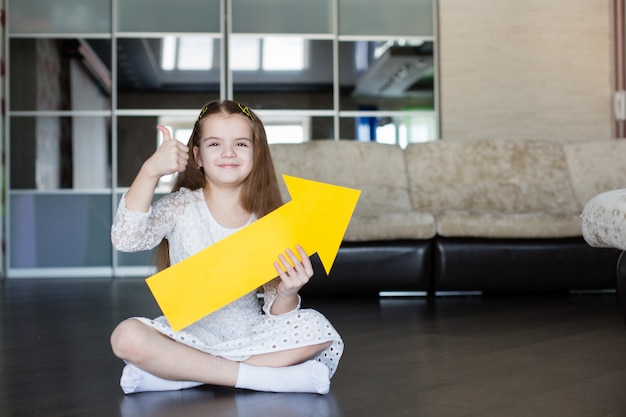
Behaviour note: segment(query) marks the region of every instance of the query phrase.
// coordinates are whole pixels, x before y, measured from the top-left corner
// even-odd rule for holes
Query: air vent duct
[[[391,46],[376,60],[370,66],[360,78],[353,93],[354,96],[396,97],[405,97],[410,95],[410,88],[424,76],[432,74],[433,66],[432,48],[428,48],[412,46]]]

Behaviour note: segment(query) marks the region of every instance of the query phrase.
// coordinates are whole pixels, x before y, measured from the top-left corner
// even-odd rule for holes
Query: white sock
[[[120,386],[125,394],[135,393],[149,391],[169,391],[178,390],[195,387],[204,384],[199,382],[183,381],[175,381],[163,379],[155,376],[132,365],[128,364],[124,367],[120,381]]]
[[[303,392],[325,394],[329,392],[330,382],[328,368],[323,364],[314,360],[310,360],[301,364],[287,367],[277,367],[279,368],[252,366],[244,363],[240,363],[239,371],[235,387],[259,391],[280,392]]]

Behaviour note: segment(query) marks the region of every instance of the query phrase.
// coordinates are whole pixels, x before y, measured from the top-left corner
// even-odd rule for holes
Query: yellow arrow
[[[150,277],[146,281],[156,300],[174,331],[179,330],[259,287],[277,276],[273,263],[287,248],[294,248],[299,243],[309,255],[317,252],[327,274],[330,272],[360,194],[358,190],[282,175],[292,200],[262,218],[192,256]]]

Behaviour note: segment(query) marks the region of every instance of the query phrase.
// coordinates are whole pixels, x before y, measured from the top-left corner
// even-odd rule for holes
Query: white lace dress
[[[298,308],[286,314],[272,316],[270,309],[276,297],[276,280],[264,285],[264,302],[261,307],[256,290],[244,296],[177,332],[173,332],[164,316],[153,319],[136,317],[141,321],[153,327],[162,333],[179,342],[211,354],[237,361],[242,361],[253,355],[279,351],[332,341],[329,347],[315,358],[325,364],[333,376],[343,351],[343,343],[340,336],[328,320],[316,310]],[[202,189],[191,191],[182,187],[180,191],[166,195],[155,203],[146,214],[126,209],[125,198],[121,199],[113,224],[111,233],[112,241],[117,250],[129,252],[153,249],[165,237],[169,240],[170,258],[172,265],[183,260],[238,230],[222,227],[212,216],[205,201]],[[251,218],[248,224],[256,219]]]

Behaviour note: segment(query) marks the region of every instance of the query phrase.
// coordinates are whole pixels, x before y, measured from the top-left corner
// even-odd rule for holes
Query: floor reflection
[[[269,393],[209,387],[198,387],[200,388],[166,392],[152,392],[142,393],[125,396],[120,403],[120,413],[122,417],[191,417],[199,416],[208,417],[233,417],[237,416],[254,417],[295,417],[300,416],[333,417],[340,415],[338,408],[332,393],[325,395],[298,393]]]

